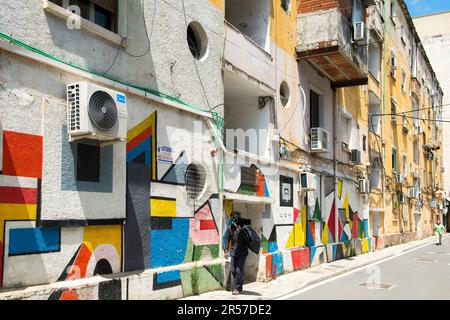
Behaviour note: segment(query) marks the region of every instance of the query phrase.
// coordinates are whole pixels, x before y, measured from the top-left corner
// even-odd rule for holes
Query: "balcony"
[[[350,86],[356,86],[368,84],[367,50],[366,49],[367,35],[364,35],[365,40],[358,43],[353,41],[353,33],[351,23],[351,14],[348,9],[342,9],[337,0],[335,2],[331,1],[327,1],[328,5],[321,10],[308,11],[300,9],[297,18],[297,43],[296,50],[298,59],[304,59],[308,61],[332,82],[332,86],[336,88]]]
[[[274,90],[276,81],[272,56],[267,52],[257,43],[234,26],[226,21],[225,26],[226,38],[224,58],[225,56],[225,68],[239,74],[246,79],[258,85]]]
[[[384,19],[381,13],[381,6],[379,2],[374,2],[374,4],[369,6],[367,9],[368,15],[368,26],[370,31],[374,34],[376,39],[373,40],[383,41],[384,37]]]

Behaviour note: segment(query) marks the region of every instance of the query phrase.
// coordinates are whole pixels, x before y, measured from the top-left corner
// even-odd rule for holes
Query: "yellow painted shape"
[[[301,222],[294,225],[295,233],[295,246],[305,246],[306,244],[306,207],[305,207],[301,209],[300,215],[300,219],[298,220]]]
[[[91,226],[85,227],[84,231],[84,235],[83,242],[88,248],[92,252],[94,252],[97,246],[104,244],[110,244],[114,246],[117,251],[119,255],[119,259],[121,259],[122,251],[122,228],[121,224],[116,226]]]
[[[210,2],[222,11],[226,10],[225,9],[225,1],[223,0],[209,0]]]
[[[230,215],[233,210],[233,201],[231,200],[225,200],[224,205],[227,216],[230,217]]]
[[[348,221],[349,217],[349,207],[348,202],[349,204],[349,198],[348,193],[347,193],[345,198],[343,206],[346,211],[346,218]]]
[[[368,253],[369,251],[369,243],[367,238],[366,238],[362,240],[362,252],[364,253]]]
[[[342,198],[343,182],[343,181],[339,179],[338,182],[338,196],[340,200]]]
[[[295,225],[292,229],[286,244],[285,248],[288,249],[295,247]]]
[[[152,199],[150,200],[151,206],[151,216],[154,217],[177,217],[176,202],[175,200],[158,199]]]
[[[152,129],[152,140],[151,138],[152,144],[152,179],[155,180],[157,179],[156,166],[156,112],[153,112],[152,114],[139,124],[132,129],[128,131],[127,136],[127,142],[131,141],[147,129],[151,127]]]
[[[31,204],[0,204],[0,220],[36,220],[37,205]]]
[[[328,226],[329,225],[325,224],[322,232],[322,241],[324,244],[328,244],[329,241],[328,236]]]
[[[4,225],[5,221],[12,220],[19,221],[36,220],[37,216],[37,205],[29,204],[0,204],[0,240],[3,241],[4,235]]]

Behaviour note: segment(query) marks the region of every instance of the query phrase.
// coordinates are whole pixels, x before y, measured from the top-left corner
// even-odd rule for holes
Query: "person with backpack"
[[[251,225],[251,220],[242,218],[240,213],[234,210],[230,215],[230,219],[224,234],[222,243],[225,254],[225,258],[231,257],[231,270],[234,280],[232,295],[238,295],[243,291],[244,273],[244,267],[248,252],[248,240],[246,232],[241,232],[245,226]]]

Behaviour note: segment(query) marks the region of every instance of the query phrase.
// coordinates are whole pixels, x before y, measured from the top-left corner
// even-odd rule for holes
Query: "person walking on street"
[[[252,223],[249,219],[242,218],[240,213],[234,210],[230,215],[230,219],[223,237],[222,243],[225,254],[225,258],[231,257],[231,272],[234,279],[232,295],[238,295],[243,291],[244,273],[244,267],[246,258],[248,254],[248,248],[244,232],[240,232],[243,227]]]
[[[434,231],[436,236],[436,245],[442,245],[442,236],[444,232],[445,234],[445,228],[441,222],[440,219],[440,217],[438,215],[436,223],[434,227]]]

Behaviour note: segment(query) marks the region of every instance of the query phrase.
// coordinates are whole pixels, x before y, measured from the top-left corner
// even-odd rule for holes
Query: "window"
[[[392,48],[391,50],[390,68],[390,73],[391,77],[395,80],[396,78],[397,62],[397,58],[394,50]]]
[[[395,0],[394,0],[390,2],[390,16],[391,20],[394,25],[396,24],[395,21],[396,15],[395,4]]]
[[[117,33],[118,29],[117,26],[118,0],[50,0],[50,1],[79,15],[83,18],[92,22],[104,28],[113,32]]]
[[[406,73],[404,69],[402,67],[402,77],[401,88],[403,93],[407,92],[406,91]]]
[[[402,156],[402,172],[404,177],[407,177],[407,173],[408,169],[407,164],[407,156],[408,155],[404,154]]]
[[[293,178],[284,176],[280,176],[280,206],[283,207],[293,207]]]
[[[100,182],[100,147],[95,145],[91,145],[79,143],[77,145],[77,181],[94,182]]]
[[[367,150],[367,136],[365,135],[363,135],[362,144],[362,148],[365,153]]]
[[[397,120],[397,108],[396,103],[394,99],[395,98],[391,98],[391,120],[394,122],[398,121]]]
[[[368,66],[370,74],[378,81],[380,81],[380,71],[381,57],[381,53],[380,46],[377,44],[369,44],[369,66]]]
[[[396,147],[393,147],[392,150],[392,169],[394,173],[398,172],[397,155],[397,151]]]
[[[428,185],[427,184],[427,172],[425,168],[423,171],[423,175],[424,179],[423,177],[424,183],[424,189],[426,189]]]
[[[320,127],[320,95],[315,92],[315,91],[311,90],[310,93],[310,128],[315,128]]]
[[[352,121],[351,117],[347,114],[343,112],[341,114],[341,129],[340,127],[341,135],[341,141],[347,145],[347,147],[350,143],[351,135]]]
[[[190,23],[187,29],[187,40],[190,51],[193,56],[196,60],[201,60],[205,58],[208,50],[208,40],[206,32],[199,22],[194,21]]]
[[[281,6],[283,10],[286,14],[289,14],[290,13],[291,5],[291,1],[289,0],[281,0]]]
[[[280,86],[280,98],[281,102],[284,107],[287,107],[290,99],[290,90],[288,84],[284,81],[283,81]]]

